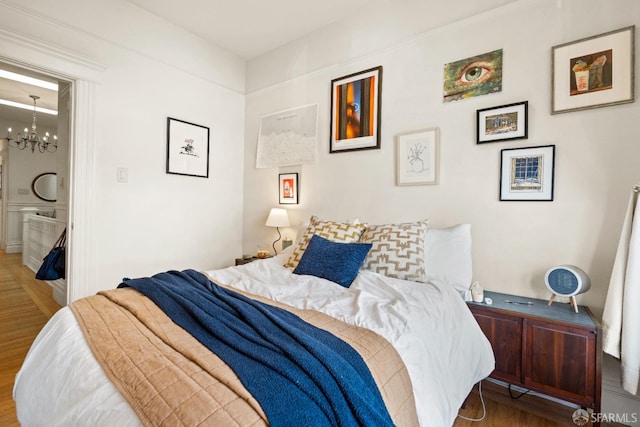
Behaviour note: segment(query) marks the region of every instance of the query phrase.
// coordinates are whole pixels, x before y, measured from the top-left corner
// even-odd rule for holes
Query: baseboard
[[[9,254],[12,253],[22,253],[23,248],[23,244],[21,243],[17,244],[7,244],[5,249],[5,253]]]
[[[65,279],[59,279],[54,281],[50,281],[46,282],[53,288],[52,294],[53,292],[53,299],[61,306],[67,306],[67,287]]]
[[[566,406],[570,408],[577,409],[581,407],[575,404],[540,393],[533,391],[531,391],[525,388],[514,385],[511,385],[511,390],[518,393],[527,393],[528,395],[535,396]],[[509,384],[505,382],[491,378],[487,378],[486,380],[494,383],[506,388],[508,388]]]

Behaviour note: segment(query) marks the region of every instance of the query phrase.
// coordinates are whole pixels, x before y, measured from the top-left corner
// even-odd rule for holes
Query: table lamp
[[[282,238],[281,234],[279,230],[280,227],[289,227],[290,225],[288,214],[287,210],[280,208],[272,208],[269,214],[265,225],[271,227],[276,227],[278,234],[278,238],[274,241],[272,245],[275,255],[277,255],[275,244]]]

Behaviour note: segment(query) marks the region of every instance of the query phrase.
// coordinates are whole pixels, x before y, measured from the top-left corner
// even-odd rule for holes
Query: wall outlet
[[[292,245],[293,241],[287,239],[289,238],[285,237],[282,242],[282,250],[283,250]]]

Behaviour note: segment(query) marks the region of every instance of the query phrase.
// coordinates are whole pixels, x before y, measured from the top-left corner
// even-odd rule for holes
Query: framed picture
[[[477,111],[477,144],[484,143],[528,138],[528,101],[516,103],[478,110]]]
[[[409,185],[437,184],[439,173],[439,128],[431,128],[423,130],[397,135],[396,140],[396,184],[400,186]]]
[[[555,164],[554,160],[555,150],[555,145],[521,148],[515,149],[502,149],[501,156],[500,201],[552,201],[554,192],[554,172]]]
[[[381,98],[382,78],[382,66],[374,68],[332,80],[331,93],[331,108],[330,153],[342,152],[367,149],[380,149]]]
[[[493,51],[445,64],[444,69],[443,102],[449,102],[499,92],[502,90],[502,73],[503,53],[503,49]]]
[[[279,175],[279,204],[298,204],[298,196],[299,192],[298,181],[298,173],[284,173]]]
[[[209,170],[209,128],[177,119],[168,117],[167,120],[167,160],[166,173],[208,178]]]
[[[634,98],[634,53],[635,25],[624,28],[552,47],[552,114],[581,110],[633,102]]]

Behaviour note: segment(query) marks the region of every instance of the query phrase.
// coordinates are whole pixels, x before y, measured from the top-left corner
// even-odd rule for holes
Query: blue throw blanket
[[[163,272],[150,278],[126,279],[117,287],[132,287],[150,298],[177,324],[186,330],[229,365],[260,404],[271,426],[392,426],[392,421],[370,371],[358,353],[346,343],[328,332],[309,324],[288,311],[253,300],[215,284],[205,276],[193,270]]]

